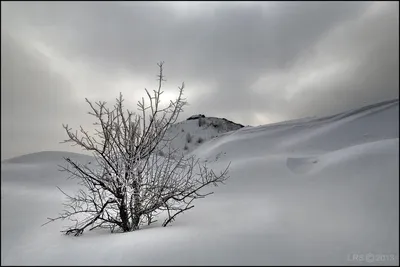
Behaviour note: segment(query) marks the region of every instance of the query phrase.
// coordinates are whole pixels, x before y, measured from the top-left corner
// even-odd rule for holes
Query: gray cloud
[[[390,98],[398,98],[398,2],[288,2],[220,3],[213,2],[202,4],[179,2],[172,3],[148,2],[9,2],[2,4],[2,40],[3,30],[16,38],[15,44],[10,45],[7,52],[9,59],[2,60],[2,72],[8,73],[8,82],[2,83],[2,99],[11,99],[16,87],[8,84],[18,83],[19,97],[23,97],[25,91],[33,100],[25,106],[34,114],[45,114],[46,120],[56,123],[67,119],[73,123],[84,122],[77,113],[86,109],[83,98],[87,96],[97,99],[112,100],[120,91],[129,96],[131,105],[143,92],[143,86],[153,86],[156,69],[155,63],[161,60],[166,61],[167,88],[171,91],[184,80],[187,86],[186,94],[191,105],[187,108],[182,118],[189,116],[193,113],[204,113],[211,116],[222,116],[241,123],[255,125],[304,116],[323,115]],[[18,75],[27,71],[28,66],[5,63],[18,57],[23,47],[18,42],[40,50],[36,56],[25,52],[23,61],[34,70],[37,63],[43,75],[43,79],[37,79],[38,75]],[[11,112],[12,108],[2,109],[2,117],[9,117],[10,121],[24,116]],[[44,103],[53,102],[57,96],[58,112],[48,113]],[[77,107],[70,117],[64,114],[70,106]],[[50,142],[38,142],[37,149],[49,147]],[[52,131],[53,124],[47,123],[43,128]],[[46,97],[38,99],[36,92],[45,93]],[[9,126],[10,135],[18,129]],[[12,155],[12,148],[5,154]]]
[[[58,144],[65,136],[63,135],[62,122],[71,121],[77,123],[84,122],[80,119],[85,111],[78,107],[72,106],[73,100],[70,96],[71,90],[69,82],[56,73],[52,72],[45,59],[41,58],[39,53],[24,47],[19,44],[16,40],[2,30],[1,47],[2,73],[1,86],[1,141],[2,145],[1,154],[2,159],[15,155],[23,154],[40,150],[42,146],[46,149],[60,149]],[[72,150],[65,144],[64,150]]]

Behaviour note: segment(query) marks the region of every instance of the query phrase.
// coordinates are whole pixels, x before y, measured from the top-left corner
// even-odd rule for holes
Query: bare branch
[[[204,198],[214,192],[202,193],[203,189],[210,185],[215,186],[226,181],[229,165],[219,176],[205,165],[200,165],[199,159],[193,157],[187,157],[171,146],[171,141],[177,136],[165,137],[168,130],[175,123],[187,102],[183,97],[184,83],[178,88],[178,95],[176,99],[169,101],[165,107],[160,107],[163,84],[165,80],[163,69],[164,62],[158,63],[159,71],[157,76],[158,86],[154,91],[145,90],[148,102],[143,98],[137,104],[139,114],[124,109],[122,92],[120,93],[113,108],[106,107],[106,102],[92,102],[85,98],[90,108],[89,114],[97,120],[93,125],[97,127],[93,135],[83,128],[74,131],[67,125],[62,125],[68,137],[64,142],[79,146],[83,149],[92,152],[95,160],[88,164],[73,161],[69,158],[64,158],[68,166],[61,166],[61,170],[69,173],[71,178],[77,179],[82,187],[74,196],[70,195],[58,188],[66,198],[63,212],[56,218],[49,218],[45,224],[59,220],[69,219],[73,224],[61,232],[68,234],[80,235],[88,228],[90,232],[95,229],[109,229],[113,232],[117,229],[124,232],[138,230],[142,224],[150,224],[156,222],[155,218],[163,212],[167,212],[167,218],[162,225],[166,226],[175,220],[177,216],[194,207],[193,203],[194,199]],[[158,155],[160,150],[166,151],[163,156]]]

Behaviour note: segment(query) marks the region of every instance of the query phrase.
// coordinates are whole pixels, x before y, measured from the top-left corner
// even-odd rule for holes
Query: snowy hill
[[[59,169],[59,165],[65,166],[64,156],[80,162],[89,162],[95,159],[91,156],[77,153],[58,151],[40,151],[42,152],[33,153],[20,156],[5,160],[1,164],[1,170],[2,174],[1,178],[2,184],[5,182],[12,182],[13,186],[17,184],[26,188],[45,186],[53,187],[60,185],[71,184],[71,181],[66,180],[64,175],[60,175]]]
[[[171,126],[166,133],[166,139],[173,139],[170,144],[171,149],[178,149],[180,153],[187,154],[206,142],[228,132],[235,131],[245,126],[235,123],[224,118],[208,117],[203,117],[191,116],[190,118],[184,121],[175,124]],[[163,147],[163,153],[167,152],[168,148],[163,146],[161,143],[160,147]]]
[[[388,139],[398,138],[399,134],[398,107],[400,101],[396,99],[375,104],[331,116],[320,118],[308,118],[254,127],[246,127],[236,131],[225,134],[224,138],[210,141],[208,145],[202,147],[200,151],[196,151],[199,156],[206,156],[205,152],[212,153],[208,151],[212,149],[217,151],[222,150],[228,153],[231,151],[240,151],[239,157],[281,153],[299,153],[316,154],[339,149],[359,144]]]
[[[62,236],[59,231],[65,223],[59,222],[43,227],[39,227],[47,218],[60,212],[63,196],[50,183],[59,184],[65,177],[61,174],[56,174],[51,164],[30,164],[28,169],[25,159],[20,163],[2,162],[2,207],[1,264],[65,265],[305,265],[399,265],[399,100],[392,100],[322,118],[307,118],[256,127],[241,127],[235,130],[219,133],[212,128],[199,128],[197,120],[189,120],[175,126],[175,132],[181,135],[175,146],[184,146],[186,133],[208,140],[199,145],[190,144],[190,151],[204,159],[214,159],[220,152],[224,152],[217,163],[212,163],[217,172],[231,162],[230,177],[226,184],[213,190],[215,194],[196,202],[195,208],[182,215],[170,227],[164,228],[156,226],[126,234],[110,234],[106,232],[90,232],[78,238]],[[63,182],[62,187],[69,191],[76,190],[76,186],[71,182]],[[36,180],[35,186],[21,182]]]
[[[78,161],[88,160],[92,160],[92,157],[90,156],[85,155],[77,153],[70,152],[56,151],[40,151],[42,152],[38,152],[24,155],[5,160],[2,162],[4,163],[19,164],[39,164],[43,163],[45,164],[55,162],[63,161],[63,157],[68,157],[74,160],[80,160]]]

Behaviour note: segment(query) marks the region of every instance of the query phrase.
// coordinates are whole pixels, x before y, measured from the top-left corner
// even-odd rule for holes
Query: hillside
[[[77,153],[70,152],[56,151],[40,151],[42,152],[38,152],[24,155],[5,160],[4,159],[3,163],[18,164],[39,164],[43,163],[48,164],[48,163],[62,161],[64,157],[68,157],[74,160],[78,160],[80,161],[87,160],[91,160],[92,158],[93,157]]]
[[[177,123],[173,125],[167,130],[165,138],[172,141],[170,142],[170,146],[164,148],[164,144],[159,144],[165,154],[170,147],[172,150],[178,149],[179,153],[187,154],[206,142],[229,132],[243,128],[245,126],[233,122],[223,118],[209,117],[202,117],[192,116],[188,119]]]
[[[57,214],[62,207],[63,197],[54,186],[60,184],[65,177],[61,174],[56,175],[51,164],[2,163],[2,195],[1,210],[2,214],[1,257],[2,264],[19,265],[252,265],[399,265],[399,100],[392,100],[322,118],[308,118],[255,127],[241,127],[236,130],[219,133],[217,138],[211,138],[217,133],[210,127],[203,129],[199,128],[196,120],[185,121],[175,127],[175,133],[182,132],[181,139],[175,146],[184,145],[185,131],[208,139],[200,145],[192,145],[189,153],[198,155],[204,160],[213,159],[223,152],[218,161],[210,164],[217,171],[231,162],[230,177],[226,184],[214,189],[215,194],[195,202],[195,208],[184,214],[168,227],[164,228],[157,225],[139,231],[126,234],[110,234],[106,231],[92,231],[78,238],[62,236],[59,231],[66,222],[58,222],[44,227],[40,227],[47,217]],[[69,180],[61,184],[66,191],[76,190],[77,186]]]

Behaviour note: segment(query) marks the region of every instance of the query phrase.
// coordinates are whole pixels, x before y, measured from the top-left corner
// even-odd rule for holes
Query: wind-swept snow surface
[[[80,237],[64,236],[58,231],[68,222],[58,222],[42,227],[47,217],[56,215],[60,210],[63,197],[54,186],[59,185],[69,193],[77,188],[73,181],[65,181],[62,173],[57,173],[57,162],[47,154],[30,155],[29,160],[21,158],[2,163],[1,222],[1,264],[22,265],[137,265],[150,264],[172,265],[176,264],[201,265],[217,264],[232,265],[362,265],[366,264],[383,265],[399,265],[399,101],[393,100],[325,118],[310,118],[257,127],[245,127],[205,141],[191,152],[210,162],[219,156],[219,161],[212,166],[218,170],[223,168],[231,161],[230,177],[226,185],[215,189],[215,194],[195,203],[195,208],[180,216],[171,226],[164,228],[155,225],[149,228],[126,234],[111,234],[106,231],[89,232]]]

